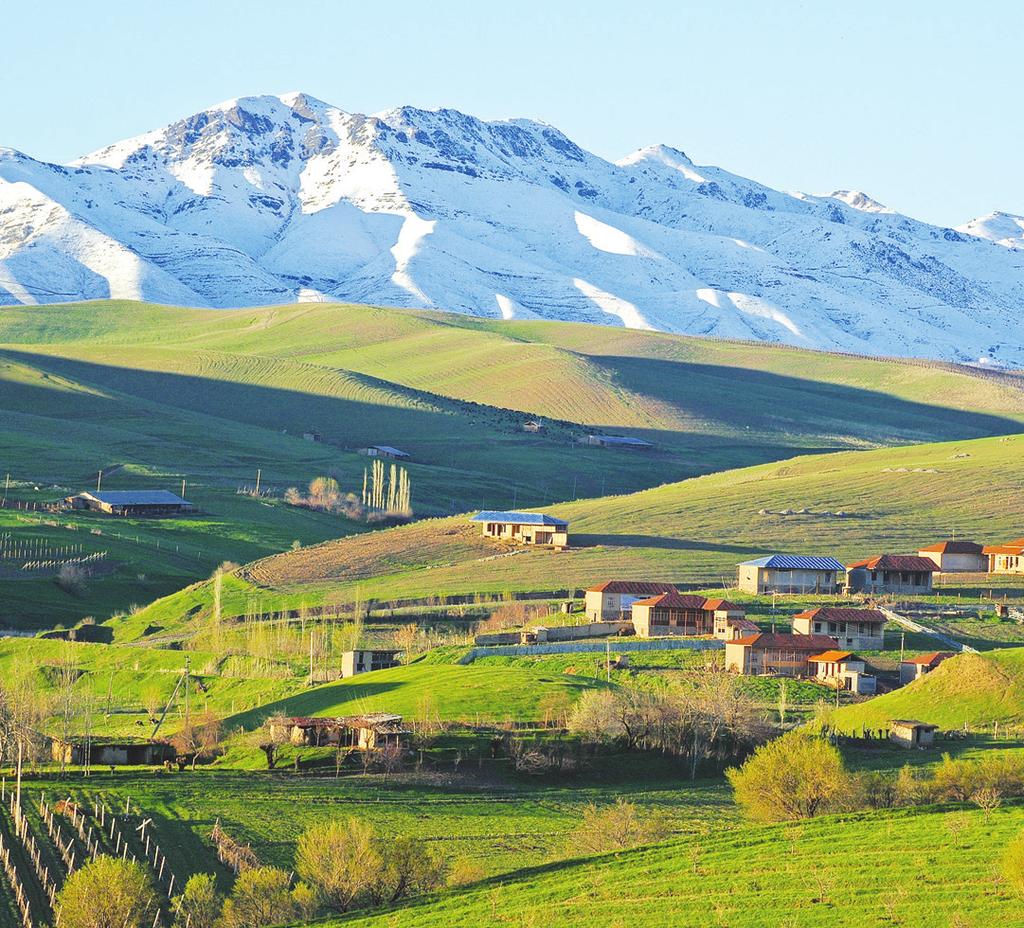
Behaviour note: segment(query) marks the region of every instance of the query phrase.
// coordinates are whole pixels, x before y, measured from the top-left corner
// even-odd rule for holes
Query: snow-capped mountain
[[[478,315],[588,321],[703,335],[764,340],[863,353],[929,357],[1024,367],[1024,231],[1021,218],[996,213],[955,230],[914,221],[857,192],[838,191],[826,196],[783,193],[722,170],[693,163],[683,152],[663,146],[642,149],[614,164],[587,152],[549,125],[527,120],[485,122],[452,110],[395,109],[371,117],[347,113],[301,93],[236,99],[62,166],[0,148],[0,304],[43,303],[110,297],[218,307],[323,299],[446,309]]]

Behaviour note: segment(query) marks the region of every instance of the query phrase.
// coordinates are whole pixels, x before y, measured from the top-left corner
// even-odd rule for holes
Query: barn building
[[[50,743],[52,759],[58,763],[77,765],[94,764],[98,766],[156,766],[176,759],[176,749],[169,742],[134,739],[85,738],[53,738]]]
[[[586,444],[594,446],[613,448],[621,448],[629,450],[647,450],[654,447],[651,442],[631,436],[618,436],[591,434],[586,437]]]
[[[363,751],[370,751],[391,746],[406,747],[411,733],[403,726],[402,716],[388,713],[372,713],[360,716],[336,717],[298,717],[270,719],[267,723],[271,736],[280,741],[287,741],[296,746],[337,746]]]
[[[68,508],[79,510],[89,510],[114,515],[129,517],[163,517],[176,515],[192,511],[192,504],[179,496],[166,490],[147,490],[101,491],[97,490],[84,492],[65,498],[64,503]]]
[[[938,726],[916,720],[894,720],[890,723],[889,734],[889,739],[901,747],[912,749],[925,749],[932,746]]]
[[[398,460],[404,460],[410,458],[410,454],[392,446],[384,445],[374,445],[358,449],[358,453],[364,456],[373,457],[381,457]]]
[[[841,578],[847,568],[833,557],[783,554],[775,554],[742,563],[738,566],[738,587],[741,591],[757,594],[773,593],[794,594],[833,594],[839,591]]]
[[[391,668],[399,665],[398,656],[403,652],[393,649],[359,649],[343,652],[341,656],[342,677],[346,678],[363,673]]]
[[[550,546],[560,548],[568,547],[569,542],[568,521],[544,514],[508,511],[481,511],[470,520],[482,524],[484,537],[520,545]]]

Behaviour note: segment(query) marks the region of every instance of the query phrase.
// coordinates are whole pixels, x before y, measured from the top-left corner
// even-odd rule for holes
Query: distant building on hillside
[[[617,436],[594,434],[589,434],[586,438],[586,445],[614,448],[622,448],[630,450],[646,450],[654,447],[651,442],[631,436]]]
[[[96,737],[86,738],[75,737],[66,739],[54,738],[50,743],[52,760],[58,763],[80,765],[93,764],[103,766],[156,766],[175,759],[177,750],[167,742],[128,738],[104,738]]]
[[[832,649],[811,656],[808,660],[812,678],[816,681],[841,690],[846,690],[856,695],[875,695],[877,679],[868,672],[866,662],[853,652]]]
[[[279,741],[287,741],[296,746],[322,746],[335,745],[361,751],[370,751],[392,746],[403,747],[408,744],[410,733],[403,725],[402,716],[388,713],[372,713],[360,716],[334,717],[306,717],[272,718],[266,723],[272,737]]]
[[[720,640],[729,641],[744,637],[760,632],[760,627],[755,623],[744,616],[730,615],[727,610],[725,613],[715,612],[715,619],[714,636]]]
[[[192,511],[192,504],[175,494],[165,490],[139,490],[117,491],[98,490],[84,492],[65,498],[64,505],[70,509],[88,510],[126,517],[158,517],[175,515]]]
[[[1024,538],[1019,538],[999,545],[986,546],[982,551],[988,560],[987,568],[989,573],[1004,574],[1024,574]]]
[[[484,537],[515,544],[563,548],[569,545],[568,521],[544,514],[509,511],[481,511],[470,520],[482,524]]]
[[[584,600],[585,615],[592,621],[608,621],[631,617],[632,606],[635,601],[661,594],[677,592],[672,584],[661,582],[623,580],[609,580],[591,587],[585,591]]]
[[[892,555],[885,554],[852,563],[847,570],[848,584],[850,591],[872,593],[915,594],[930,594],[933,587],[933,575],[937,570],[935,563],[929,558],[912,555]]]
[[[402,460],[410,458],[410,454],[403,451],[392,446],[382,445],[374,445],[358,449],[358,453],[364,456],[373,457],[382,457],[391,459]]]
[[[319,443],[322,442],[322,435],[317,431],[310,430],[302,433],[302,438],[307,441],[315,443]]]
[[[884,629],[887,619],[880,610],[874,609],[819,607],[796,614],[792,621],[792,629],[795,634],[806,635],[824,634],[834,638],[842,645],[848,648],[862,650],[882,650],[884,646]]]
[[[833,557],[781,554],[767,556],[738,564],[738,586],[742,591],[758,594],[772,593],[795,594],[833,594],[839,591],[842,576],[847,568]]]
[[[889,732],[889,739],[900,746],[909,749],[919,748],[924,749],[932,746],[934,742],[934,735],[937,730],[938,726],[916,720],[894,720],[890,723]]]
[[[542,433],[545,429],[545,425],[539,420],[531,419],[525,421],[522,426],[523,431],[531,433]]]
[[[727,671],[748,675],[768,674],[782,676],[805,677],[813,674],[809,661],[812,656],[838,647],[836,640],[828,636],[816,635],[807,636],[781,633],[764,633],[760,632],[733,640],[727,640],[725,644],[725,663]]]
[[[341,656],[342,677],[346,678],[363,673],[391,668],[399,665],[398,656],[403,652],[393,649],[360,649],[343,652]]]
[[[725,600],[708,598],[698,595],[669,592],[634,602],[632,608],[632,620],[635,633],[638,637],[691,636],[714,635],[717,620],[724,622],[730,618],[741,619],[746,616],[743,609]]]
[[[900,663],[899,673],[900,685],[906,685],[934,670],[940,663],[949,658],[955,656],[953,652],[933,652],[905,660]]]
[[[972,541],[962,541],[950,540],[931,545],[918,550],[919,556],[932,560],[940,572],[985,572],[988,568],[988,559],[985,555],[983,546]]]

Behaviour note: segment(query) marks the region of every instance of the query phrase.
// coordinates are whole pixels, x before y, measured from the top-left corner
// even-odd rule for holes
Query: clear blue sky
[[[782,189],[826,192],[836,188],[859,189],[916,218],[953,225],[996,209],[1024,214],[1024,106],[1024,0],[902,0],[846,2],[728,2],[601,2],[515,0],[511,3],[308,0],[171,0],[160,2],[39,0],[5,5],[0,110],[0,143],[46,160],[63,161],[235,96],[302,90],[349,111],[372,112],[395,105],[451,106],[484,118],[527,116],[551,122],[594,153],[614,159],[642,146],[661,142],[683,149],[697,162],[715,164]]]

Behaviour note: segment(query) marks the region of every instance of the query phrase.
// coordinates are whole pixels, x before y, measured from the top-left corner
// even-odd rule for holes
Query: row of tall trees
[[[383,461],[376,459],[369,470],[364,469],[362,496],[362,503],[368,509],[391,517],[410,518],[413,513],[411,503],[411,484],[406,469],[393,463],[386,469]]]

